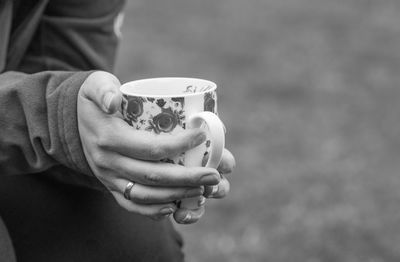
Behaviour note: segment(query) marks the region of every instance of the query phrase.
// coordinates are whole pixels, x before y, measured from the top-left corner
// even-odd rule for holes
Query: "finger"
[[[217,185],[221,179],[220,174],[214,168],[196,167],[186,167],[169,163],[144,161],[130,158],[120,155],[111,155],[101,163],[98,161],[104,168],[108,168],[115,171],[117,175],[121,178],[138,183],[143,185],[165,187],[165,186],[186,187],[192,187],[208,185]]]
[[[222,155],[220,163],[217,169],[221,174],[226,174],[231,173],[235,166],[236,165],[235,160],[231,152],[226,149],[224,149]],[[202,161],[202,166],[206,166],[207,163],[209,158],[209,154],[207,153],[204,157]]]
[[[93,73],[86,79],[81,88],[80,93],[83,97],[93,102],[101,109],[106,113],[112,114],[117,111],[121,103],[122,99],[122,95],[119,90],[120,84],[119,80],[113,75],[109,73],[101,71],[97,71]]]
[[[224,177],[226,176],[221,175],[221,180],[219,184],[214,186],[209,186],[205,187],[205,191],[204,196],[208,198],[214,198],[218,199],[226,197],[230,190],[230,185],[229,181]]]
[[[202,196],[205,190],[201,187],[191,187],[181,188],[175,187],[171,188],[157,187],[153,187],[135,183],[129,192],[130,200],[136,203],[141,204],[155,204],[168,203],[186,198],[197,197]],[[129,181],[122,179],[115,179],[115,186],[119,192],[123,194],[127,185]]]
[[[116,120],[119,124],[114,128],[115,132],[102,144],[102,147],[112,151],[117,152],[126,156],[133,158],[145,160],[158,161],[167,158],[171,158],[189,150],[203,143],[206,139],[206,135],[204,131],[200,129],[188,129],[173,135],[169,134],[161,134],[157,135],[147,131],[141,130],[135,130],[124,121],[117,119]]]
[[[203,216],[205,212],[205,208],[204,207],[200,207],[199,209],[194,210],[190,210],[181,208],[176,211],[173,216],[176,222],[180,224],[191,224],[196,222]]]
[[[136,213],[145,216],[149,217],[155,220],[159,220],[163,218],[165,218],[176,212],[177,208],[175,204],[174,203],[156,204],[152,205],[148,205],[138,204],[129,200],[125,199],[123,195],[119,192],[113,191],[112,193],[118,204],[125,209],[130,212]]]
[[[224,148],[221,161],[217,169],[221,174],[229,174],[232,172],[236,165],[236,163],[235,159],[233,155],[229,150],[225,149]]]

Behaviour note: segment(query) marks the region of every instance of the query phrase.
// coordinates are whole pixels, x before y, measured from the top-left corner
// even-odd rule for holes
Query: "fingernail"
[[[219,185],[213,185],[215,186],[211,186],[207,187],[206,193],[203,195],[207,198],[214,198],[214,194],[215,194],[219,192]]]
[[[175,210],[173,208],[169,207],[164,207],[166,208],[163,208],[160,210],[160,214],[165,215],[169,215],[175,212]]]
[[[104,96],[103,101],[105,109],[108,111],[110,110],[111,105],[114,95],[114,93],[112,92],[107,92]]]
[[[200,178],[200,182],[205,185],[214,185],[219,183],[220,180],[220,176],[221,175],[212,173],[213,174],[208,174],[204,175]]]
[[[185,217],[182,221],[184,223],[185,223],[189,222],[192,218],[192,217],[191,213],[187,213]]]
[[[222,160],[219,167],[218,166],[218,170],[219,170],[221,174],[228,174],[232,172],[234,167],[234,165],[230,165],[225,162],[222,162]]]
[[[213,188],[212,189],[211,196],[218,192],[219,190],[219,185],[215,185],[211,187]]]
[[[205,205],[206,199],[204,196],[202,196],[199,198],[198,205],[200,207],[201,207]]]

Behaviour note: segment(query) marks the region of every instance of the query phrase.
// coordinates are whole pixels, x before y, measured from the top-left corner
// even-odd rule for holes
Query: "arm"
[[[91,72],[52,72],[47,71],[31,75],[14,72],[7,72],[0,75],[0,175],[34,173],[45,170],[53,166],[61,164],[82,173],[90,174],[90,170],[87,165],[81,148],[77,124],[76,99],[80,86]]]
[[[31,41],[26,49],[22,43],[27,39],[25,32],[21,30],[12,38],[9,53],[7,57],[7,70],[19,71],[23,72],[32,73],[49,70],[75,71],[90,70],[97,70],[112,71],[119,39],[115,32],[124,3],[124,0],[72,0],[68,1],[56,0],[51,0],[46,6],[41,16],[39,24]],[[21,52],[25,55],[20,57]]]
[[[115,22],[124,4],[124,0],[97,0],[61,1],[53,0],[46,7],[35,34],[29,44],[25,43],[27,37],[24,30],[19,30],[17,34],[13,34],[7,57],[7,63],[6,72],[0,73],[0,174],[18,174],[38,172],[57,166],[51,170],[51,175],[61,179],[62,181],[80,184],[85,178],[70,170],[74,170],[87,174],[91,173],[84,158],[80,144],[76,116],[76,101],[79,88],[90,73],[77,71],[95,69],[112,70],[118,41],[114,31]]]

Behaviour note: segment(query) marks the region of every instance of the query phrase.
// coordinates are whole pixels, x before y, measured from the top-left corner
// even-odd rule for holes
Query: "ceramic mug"
[[[163,159],[162,161],[191,167],[196,166],[203,166],[217,168],[221,160],[223,151],[225,144],[225,134],[224,125],[217,115],[217,85],[210,81],[202,79],[190,78],[167,77],[165,78],[156,78],[144,79],[128,82],[122,85],[120,89],[123,95],[122,105],[122,113],[124,118],[127,123],[137,130],[145,130],[161,136],[165,136],[165,139],[187,128],[204,128],[206,132],[207,136],[206,142],[172,159]],[[199,198],[183,199],[180,206],[189,209],[197,209]]]

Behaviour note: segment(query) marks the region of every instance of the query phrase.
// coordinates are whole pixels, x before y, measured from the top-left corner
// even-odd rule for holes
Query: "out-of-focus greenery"
[[[227,145],[237,158],[237,167],[231,178],[232,192],[224,201],[209,200],[205,217],[198,224],[176,227],[184,234],[186,241],[185,251],[188,261],[260,261],[357,262],[400,261],[400,1],[394,0],[201,0],[137,0],[128,2],[123,30],[123,40],[117,62],[117,75],[124,81],[147,77],[170,76],[187,76],[211,79],[219,84],[219,112],[227,127]]]

